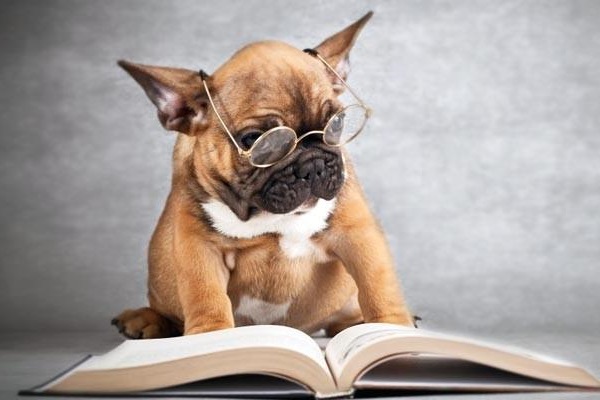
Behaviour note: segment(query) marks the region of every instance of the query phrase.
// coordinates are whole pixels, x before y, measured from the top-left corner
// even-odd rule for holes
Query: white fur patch
[[[314,207],[301,214],[293,214],[303,207],[286,214],[275,214],[264,212],[245,221],[241,221],[224,203],[214,200],[202,204],[203,209],[211,217],[213,227],[226,236],[237,238],[252,238],[267,233],[277,233],[281,235],[280,246],[288,258],[294,258],[312,256],[318,261],[325,262],[327,255],[311,241],[310,237],[326,228],[327,224],[326,220],[334,209],[336,199],[329,200],[319,199]]]
[[[291,300],[280,304],[275,304],[263,301],[264,300],[253,298],[245,295],[241,297],[238,307],[233,314],[251,319],[254,324],[270,324],[284,319],[291,304]]]
[[[306,257],[311,257],[315,262],[320,263],[328,262],[329,258],[323,249],[315,244],[310,238],[310,236],[300,235],[282,235],[279,241],[280,248],[286,256],[287,258],[292,259]]]

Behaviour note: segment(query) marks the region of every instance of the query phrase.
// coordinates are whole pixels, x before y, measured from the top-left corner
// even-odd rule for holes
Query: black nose
[[[313,159],[302,164],[295,170],[295,174],[297,178],[304,180],[309,182],[313,180],[317,177],[320,178],[324,174],[325,170],[325,163],[323,159]]]

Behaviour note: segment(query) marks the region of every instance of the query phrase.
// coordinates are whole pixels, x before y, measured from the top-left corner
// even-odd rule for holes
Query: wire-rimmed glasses
[[[206,82],[208,76],[203,70],[199,72],[209,101],[220,123],[237,149],[240,156],[247,158],[250,164],[259,168],[265,168],[273,165],[289,156],[295,149],[300,141],[311,135],[321,135],[323,141],[327,146],[339,147],[351,141],[360,134],[372,112],[348,85],[335,69],[329,65],[325,59],[316,51],[312,49],[304,49],[305,52],[319,59],[333,73],[355,98],[357,103],[346,106],[331,117],[326,124],[323,130],[313,130],[298,136],[292,128],[285,126],[278,126],[270,129],[260,134],[248,149],[244,149],[239,145],[221,117],[216,108]]]

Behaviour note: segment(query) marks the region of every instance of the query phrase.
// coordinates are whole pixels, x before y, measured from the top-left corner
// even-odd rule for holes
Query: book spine
[[[329,393],[325,394],[321,393],[315,393],[315,398],[318,399],[327,399],[348,398],[352,398],[356,389],[353,388],[348,391],[344,392]]]

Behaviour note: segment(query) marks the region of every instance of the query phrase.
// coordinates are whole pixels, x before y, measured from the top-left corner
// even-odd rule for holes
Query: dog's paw
[[[129,309],[124,311],[120,314],[111,320],[111,324],[117,327],[120,333],[130,339],[139,339],[162,338],[180,335],[177,329],[172,322],[155,311],[150,308],[147,307],[133,310]]]
[[[386,323],[402,325],[410,327],[417,327],[416,322],[422,319],[418,316],[416,320],[413,316],[406,313],[402,313],[400,314],[389,314],[370,318],[365,321],[371,323],[371,322],[376,323]]]

